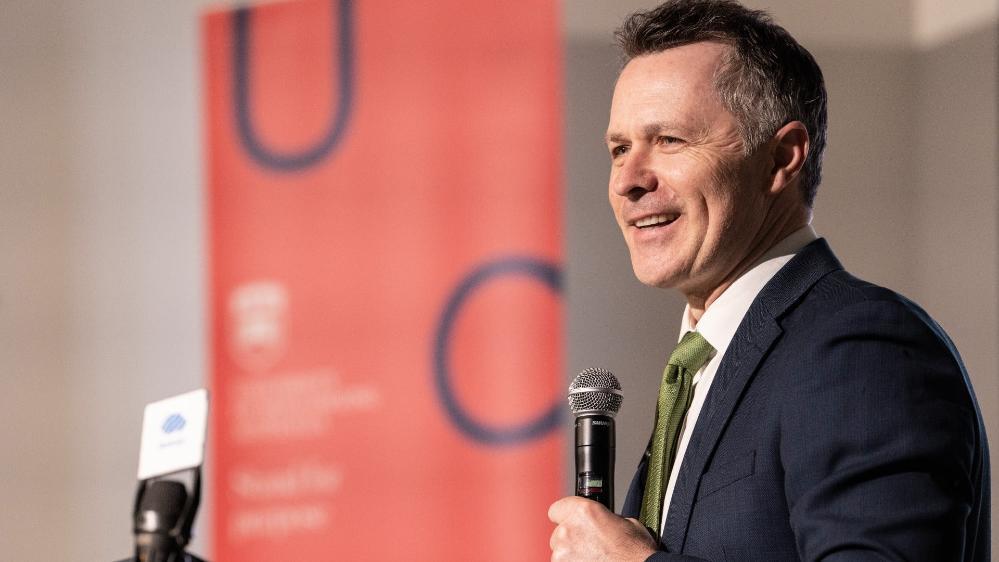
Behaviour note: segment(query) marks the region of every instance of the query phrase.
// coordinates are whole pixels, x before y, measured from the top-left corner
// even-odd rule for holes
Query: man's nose
[[[636,199],[647,192],[655,191],[658,186],[658,181],[654,172],[649,164],[648,154],[643,151],[634,148],[623,156],[623,162],[613,171],[611,181],[611,189],[616,195],[632,199]]]

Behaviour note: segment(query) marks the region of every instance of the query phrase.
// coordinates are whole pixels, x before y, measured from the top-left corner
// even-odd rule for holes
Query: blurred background
[[[0,21],[0,291],[0,441],[3,445],[0,485],[0,550],[6,559],[110,560],[130,552],[131,507],[143,404],[204,385],[208,375],[206,296],[207,275],[200,14],[213,3],[191,0],[164,2],[3,0]],[[829,141],[814,223],[852,273],[898,290],[921,304],[952,336],[967,363],[991,436],[999,434],[997,269],[999,265],[999,169],[997,163],[997,10],[994,0],[749,0],[746,5],[766,9],[817,57],[829,89]],[[627,397],[619,418],[618,487],[622,494],[647,439],[662,363],[675,338],[683,303],[677,295],[643,287],[633,278],[625,248],[606,204],[607,161],[602,136],[618,61],[611,34],[626,13],[656,4],[648,1],[565,0],[562,5],[564,70],[565,381],[582,368],[601,364],[619,375]],[[208,552],[210,501],[199,515],[197,551]]]

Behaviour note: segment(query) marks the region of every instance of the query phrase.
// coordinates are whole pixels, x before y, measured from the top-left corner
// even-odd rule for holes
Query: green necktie
[[[656,413],[656,422],[650,449],[651,454],[648,466],[645,490],[639,518],[642,524],[653,531],[655,537],[659,537],[664,495],[675,458],[679,439],[679,431],[692,397],[693,376],[708,360],[714,349],[699,333],[692,331],[686,333],[670,356],[664,372],[659,394]]]

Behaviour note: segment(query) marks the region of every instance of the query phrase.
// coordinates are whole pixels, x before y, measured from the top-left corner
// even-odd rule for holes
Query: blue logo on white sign
[[[186,424],[186,421],[182,415],[178,414],[172,414],[166,418],[162,426],[163,431],[168,434],[182,430]]]
[[[139,468],[137,474],[139,480],[145,480],[201,465],[204,459],[204,445],[207,421],[208,398],[206,389],[197,390],[147,404],[143,415],[142,438],[140,449]]]

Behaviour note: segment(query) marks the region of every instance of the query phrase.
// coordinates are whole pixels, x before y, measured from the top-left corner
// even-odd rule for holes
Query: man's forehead
[[[720,103],[714,83],[715,74],[729,46],[716,42],[699,42],[633,58],[622,71],[615,87],[607,133],[604,138],[609,142],[637,134],[648,136],[664,132],[694,134],[703,131],[711,117],[724,110]]]

